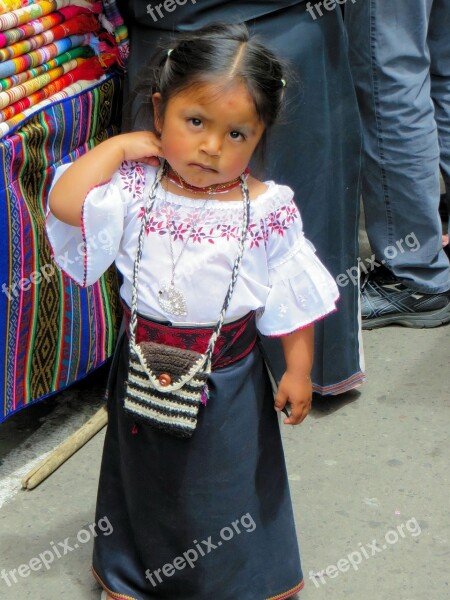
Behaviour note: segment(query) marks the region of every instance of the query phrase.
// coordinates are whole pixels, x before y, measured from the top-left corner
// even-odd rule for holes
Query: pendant
[[[171,283],[169,282],[163,282],[158,293],[158,300],[160,305],[165,312],[178,316],[187,316],[187,303],[184,294]]]

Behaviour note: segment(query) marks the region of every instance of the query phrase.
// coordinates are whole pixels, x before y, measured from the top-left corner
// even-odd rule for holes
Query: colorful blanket
[[[0,77],[3,78],[11,76],[42,64],[73,48],[80,46],[87,45],[94,46],[99,44],[91,34],[83,34],[81,35],[72,35],[42,47],[42,48],[32,51],[22,56],[5,61],[0,63]]]
[[[0,49],[0,61],[4,61],[16,57],[21,56],[43,46],[72,35],[96,32],[101,28],[98,20],[94,14],[88,15],[81,15],[75,18],[70,19],[63,24],[59,24],[42,33]]]
[[[0,109],[7,107],[12,111],[8,115],[6,111],[0,110],[0,120],[7,120],[22,110],[29,107],[31,104],[27,106],[21,106],[14,110],[14,106],[10,107],[10,105],[16,103],[23,98],[28,97],[49,84],[66,73],[74,69],[79,65],[79,61],[84,59],[74,59],[63,64],[63,65],[53,69],[21,85],[16,86],[7,92],[0,92]]]
[[[0,0],[0,14],[6,13],[27,5],[32,4],[34,0]]]
[[[90,13],[87,9],[79,7],[67,7],[51,14],[35,20],[21,26],[0,32],[0,48],[13,44],[19,41],[41,33],[78,15]]]
[[[108,358],[113,351],[120,314],[115,269],[110,269],[98,283],[86,289],[79,288],[56,268],[52,260],[44,229],[44,216],[47,193],[56,167],[63,162],[69,161],[109,136],[117,133],[120,116],[121,78],[111,74],[105,80],[74,96],[51,103],[34,115],[0,142],[0,150],[3,167],[0,183],[3,215],[0,222],[2,250],[0,254],[1,283],[0,306],[0,386],[2,390],[0,420],[81,378]]]
[[[0,138],[4,137],[19,129],[31,116],[48,106],[50,104],[57,102],[66,98],[75,96],[94,86],[97,82],[83,80],[75,83],[54,94],[47,99],[43,100],[31,107],[17,114],[7,121],[0,123]],[[103,76],[99,81],[99,82],[104,80],[105,76]]]
[[[70,50],[61,54],[47,62],[39,66],[6,78],[0,79],[0,90],[7,90],[15,86],[19,86],[24,83],[49,71],[71,60],[78,58],[88,58],[94,55],[93,50],[87,46],[82,46]]]
[[[0,222],[1,239],[0,348],[0,422],[20,409],[70,385],[106,361],[113,351],[121,314],[115,269],[111,268],[96,284],[86,289],[79,288],[54,265],[45,233],[44,218],[49,187],[57,165],[72,160],[96,144],[119,131],[121,96],[121,79],[128,52],[127,32],[113,0],[0,0],[0,151],[2,162],[0,196],[3,213]]]
[[[96,3],[89,0],[41,0],[11,11],[0,15],[0,31],[14,28],[44,16],[71,5],[79,6],[91,9]]]
[[[37,86],[36,91],[0,110],[0,122],[4,122],[45,99],[62,90],[66,87],[82,79],[89,80],[97,80],[103,74],[103,68],[97,56],[87,59],[78,58],[68,62],[46,74],[32,80],[28,84],[29,86]],[[0,93],[0,98],[6,94],[10,97],[15,88],[8,92]],[[28,85],[25,84],[19,88],[23,88]]]

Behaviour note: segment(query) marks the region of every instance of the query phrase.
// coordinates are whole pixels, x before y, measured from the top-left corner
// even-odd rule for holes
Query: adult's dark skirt
[[[341,12],[338,6],[319,17],[306,11],[307,3],[291,0],[286,2],[249,0],[243,1],[204,0],[196,3],[188,2],[155,21],[147,11],[148,0],[133,0],[129,2],[120,1],[130,33],[131,43],[128,82],[129,90],[136,89],[146,63],[158,45],[166,46],[173,32],[190,31],[208,23],[221,21],[244,22],[289,63],[292,73],[288,80],[286,110],[269,141],[265,177],[293,187],[303,219],[306,235],[315,245],[318,255],[338,282],[341,294],[337,312],[316,325],[316,347],[313,379],[315,391],[324,394],[337,394],[360,385],[364,379],[359,313],[358,258],[359,183],[361,142],[359,114],[348,62],[346,40]],[[151,117],[143,108],[149,89],[144,87],[144,94],[133,99],[130,94],[124,108],[125,122],[151,129]],[[280,377],[284,369],[284,359],[278,339],[265,342],[276,375]]]
[[[206,407],[201,407],[197,429],[189,441],[173,437],[141,424],[136,426],[122,408],[128,360],[127,336],[121,336],[113,362],[109,384],[108,406],[109,418],[102,462],[97,506],[96,521],[107,518],[110,524],[109,535],[99,534],[94,540],[93,573],[114,598],[145,600],[250,600],[281,599],[290,597],[303,586],[298,545],[277,415],[273,407],[272,391],[258,345],[249,355],[235,364],[213,372],[210,379],[211,396]]]

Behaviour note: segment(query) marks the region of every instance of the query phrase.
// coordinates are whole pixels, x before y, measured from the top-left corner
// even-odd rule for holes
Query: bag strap
[[[144,208],[144,214],[138,239],[138,242],[133,271],[132,292],[132,297],[130,311],[129,337],[130,341],[130,349],[135,345],[135,336],[137,325],[137,310],[138,288],[138,278],[143,249],[145,232],[147,228],[151,212],[156,196],[156,190],[165,172],[165,162],[163,162],[157,172],[149,193],[149,197]]]
[[[250,215],[250,203],[249,192],[245,176],[241,174],[241,186],[243,197],[243,217],[241,234],[238,253],[235,260],[233,267],[231,279],[224,301],[218,321],[210,339],[206,352],[206,364],[211,364],[214,348],[224,322],[226,312],[229,306],[237,280],[239,270],[242,262],[248,230]]]
[[[224,322],[226,312],[229,306],[235,287],[244,252],[250,218],[250,203],[249,192],[245,175],[240,176],[243,199],[243,211],[242,228],[238,253],[234,262],[231,279],[217,323],[212,334],[205,352],[205,365],[209,366],[211,364],[214,348]],[[135,336],[137,323],[138,278],[143,249],[145,232],[147,228],[150,216],[156,197],[156,190],[162,179],[165,173],[166,166],[164,161],[158,170],[150,190],[148,199],[145,206],[138,242],[133,272],[132,291],[132,298],[130,310],[130,322],[129,326],[130,340],[130,347],[135,346]]]

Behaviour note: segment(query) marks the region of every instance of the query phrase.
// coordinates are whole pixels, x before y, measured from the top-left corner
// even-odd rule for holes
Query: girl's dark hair
[[[163,118],[168,101],[177,94],[195,86],[200,86],[221,79],[224,86],[232,85],[241,80],[246,86],[253,100],[258,117],[267,129],[273,125],[281,109],[284,88],[283,67],[279,59],[255,37],[250,35],[246,25],[222,24],[214,24],[177,37],[171,49],[159,50],[152,59],[149,67],[148,76],[141,80],[138,92],[142,96],[143,87],[146,86],[147,99],[150,87],[151,95],[157,91],[162,95],[161,112],[159,116]],[[264,152],[265,133],[258,149]]]

